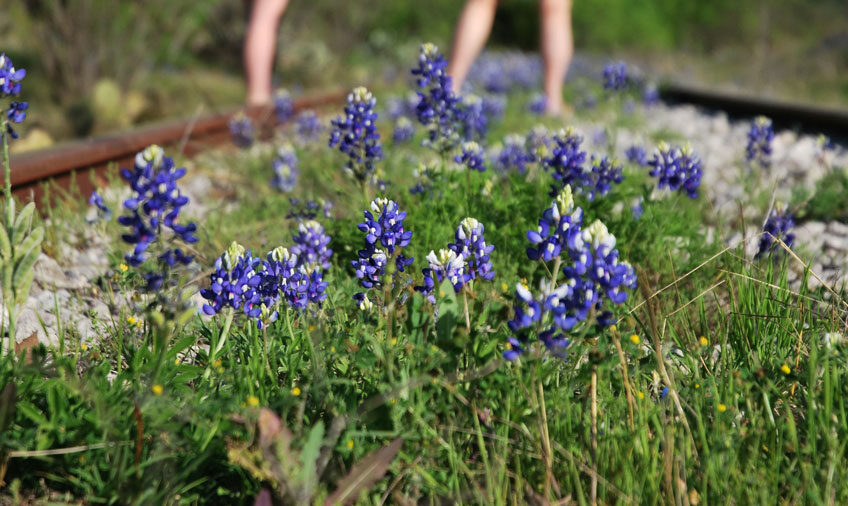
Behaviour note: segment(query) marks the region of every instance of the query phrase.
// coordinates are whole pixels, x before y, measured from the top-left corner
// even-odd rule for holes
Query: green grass
[[[413,167],[436,157],[416,144],[396,146],[387,140],[382,170],[392,183],[387,193],[408,213],[416,285],[427,253],[448,244],[461,218],[472,215],[485,224],[497,276],[492,283],[476,282],[470,302],[471,330],[465,329],[462,298],[446,292],[438,301],[439,319],[434,322],[433,307],[407,286],[408,302],[398,307],[389,341],[386,319],[357,310],[350,296],[359,289],[349,264],[363,240],[356,226],[369,199],[340,170],[341,156],[320,144],[298,148],[302,176],[295,197],[322,197],[335,202],[334,219],[324,220],[335,251],[324,309],[302,314],[282,310],[280,320],[261,330],[237,317],[227,332],[225,316],[206,321],[192,314],[177,288],[154,300],[142,294],[104,323],[100,344],[85,347],[68,331],[59,350],[35,349],[29,359],[7,355],[0,359],[0,385],[16,385],[15,402],[2,397],[0,415],[14,409],[0,436],[0,474],[7,485],[0,501],[40,500],[122,504],[251,504],[260,489],[289,484],[288,503],[300,489],[316,503],[326,497],[354,464],[399,436],[404,443],[385,475],[358,497],[358,504],[401,503],[524,504],[563,499],[588,505],[595,480],[600,504],[721,503],[843,503],[847,501],[845,345],[824,346],[823,333],[843,332],[846,303],[840,294],[791,290],[787,280],[788,258],[751,262],[742,251],[705,243],[703,223],[713,223],[707,202],[678,195],[646,203],[643,218],[633,222],[629,203],[653,187],[644,169],[627,165],[625,182],[593,203],[577,198],[588,222],[600,217],[616,236],[620,254],[638,269],[639,287],[617,311],[617,329],[576,331],[565,361],[532,351],[513,364],[502,361],[515,284],[523,280],[533,287],[545,269],[527,260],[525,236],[550,202],[548,173],[537,169],[530,176],[448,172],[434,199],[408,194]],[[198,262],[205,270],[233,239],[260,254],[289,241],[296,226],[286,219],[290,197],[268,189],[270,153],[221,151],[192,162],[222,190],[207,198],[208,216],[199,226]],[[115,269],[97,283],[102,298],[129,293],[141,282],[136,272],[117,269],[125,247],[118,240],[119,224],[100,225],[113,242],[110,258]],[[512,96],[505,120],[492,128],[490,142],[510,132],[524,133],[540,120],[523,112],[525,96]],[[55,209],[48,227],[48,249],[83,230],[71,207]],[[275,412],[291,432],[291,451],[263,443],[268,420],[260,421],[260,406]],[[614,338],[620,339],[634,396],[633,424],[630,415]],[[329,458],[325,471],[316,477],[314,460],[324,451]],[[192,293],[209,281],[180,281]],[[582,114],[592,118],[609,115],[604,106]],[[494,181],[490,195],[481,193],[488,178]],[[597,408],[597,433],[592,430],[592,406]],[[592,376],[598,379],[593,403]]]

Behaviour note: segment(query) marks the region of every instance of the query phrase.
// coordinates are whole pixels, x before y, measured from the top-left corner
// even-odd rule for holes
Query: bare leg
[[[453,79],[453,88],[456,93],[460,90],[474,60],[483,48],[491,30],[497,5],[497,0],[468,0],[464,8],[457,26],[452,54],[449,62],[448,73]]]
[[[573,54],[573,41],[571,21],[571,0],[540,0],[541,39],[540,44],[545,67],[544,87],[547,100],[547,112],[554,115],[562,113],[563,108],[562,87],[565,76]]]
[[[270,102],[272,92],[271,77],[279,22],[289,0],[254,0],[251,12],[243,54],[247,83],[247,105],[264,105]]]

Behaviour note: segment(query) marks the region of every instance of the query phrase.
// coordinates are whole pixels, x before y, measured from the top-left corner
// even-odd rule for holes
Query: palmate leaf
[[[10,239],[6,230],[5,226],[0,226],[0,259],[10,260],[12,256],[11,244]]]
[[[13,231],[13,239],[17,244],[32,224],[35,207],[35,203],[30,202],[22,209],[15,219]]]
[[[25,236],[19,244],[15,246],[14,253],[14,259],[16,262],[28,255],[34,250],[38,249],[38,253],[40,253],[40,246],[44,236],[44,231],[43,227],[38,227],[31,232],[30,234]]]
[[[355,501],[363,490],[367,490],[384,476],[393,460],[402,447],[403,438],[397,438],[389,444],[371,453],[354,465],[348,474],[339,481],[336,491],[325,500],[325,506],[340,504],[349,504]]]

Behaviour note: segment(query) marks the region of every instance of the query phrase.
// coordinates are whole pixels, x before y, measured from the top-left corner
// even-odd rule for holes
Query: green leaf
[[[303,493],[303,497],[311,497],[318,478],[316,474],[316,463],[319,456],[324,434],[324,424],[320,421],[314,425],[307,436],[307,440],[300,454],[300,463],[301,467],[296,481],[301,485]]]
[[[0,226],[0,258],[10,260],[12,257],[11,243],[6,230],[4,226]]]
[[[12,198],[7,200],[6,205],[7,217],[6,222],[7,228],[13,231],[13,227],[15,220],[15,202],[14,198]],[[11,236],[10,239],[14,239]]]
[[[459,321],[460,307],[457,300],[453,286],[449,280],[444,280],[437,289],[437,298],[438,318],[436,326],[437,337],[442,344],[453,343],[453,335]]]
[[[40,248],[30,250],[29,254],[18,261],[14,271],[13,283],[13,287],[17,290],[22,284],[27,275],[33,272],[33,267],[40,253]]]
[[[31,226],[36,203],[30,202],[22,209],[16,218],[14,223],[13,236],[16,241],[20,236],[21,238]]]
[[[15,292],[16,298],[15,302],[17,305],[21,305],[25,303],[28,297],[30,289],[34,276],[34,270],[30,269],[20,282],[15,288]]]
[[[17,261],[29,254],[34,248],[38,248],[40,254],[40,246],[44,236],[44,231],[43,227],[38,227],[31,232],[15,249],[14,254],[14,260]]]

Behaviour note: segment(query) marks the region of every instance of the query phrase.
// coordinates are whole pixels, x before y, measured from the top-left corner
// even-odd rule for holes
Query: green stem
[[[11,200],[12,197],[11,192],[11,173],[9,156],[7,126],[8,120],[4,120],[0,126],[2,138],[4,161],[5,194],[7,202]],[[7,229],[13,224],[7,222]]]
[[[2,138],[4,166],[5,194],[5,225],[8,232],[9,239],[14,246],[14,238],[12,233],[14,226],[14,217],[12,209],[11,178],[11,173],[9,157],[8,138],[7,128],[8,120],[3,120],[0,124],[0,134]],[[10,346],[14,345],[16,334],[15,298],[14,291],[11,287],[11,283],[4,283],[6,289],[3,293],[3,297],[8,315],[8,324],[7,329],[10,340]],[[7,260],[12,263],[14,259],[14,251],[12,257]]]

